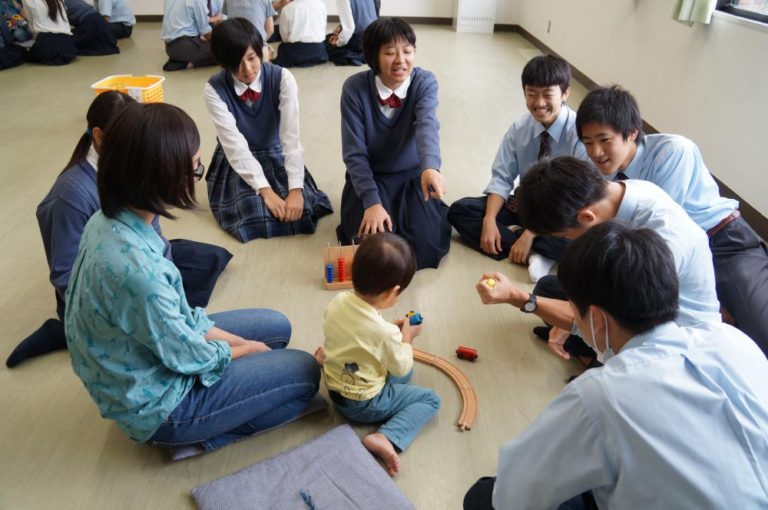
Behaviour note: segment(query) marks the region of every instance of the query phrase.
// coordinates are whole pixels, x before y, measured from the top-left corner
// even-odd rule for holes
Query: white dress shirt
[[[339,47],[345,46],[354,34],[356,28],[352,11],[350,0],[337,0],[337,9],[340,22],[342,29],[339,34],[336,46]]]
[[[591,489],[599,508],[628,510],[709,509],[768,509],[768,361],[753,341],[741,332],[725,324],[707,323],[707,329],[681,328],[669,322],[633,338],[601,368],[590,370],[571,382],[526,430],[501,448],[492,506],[498,510],[552,509],[574,496]]]
[[[394,94],[403,102],[407,96],[408,89],[411,82],[411,77],[409,76],[400,86],[393,90],[388,88],[382,81],[378,75],[375,78],[375,83],[380,99],[385,100]],[[388,104],[382,106],[379,102],[379,108],[386,117],[391,119],[395,112],[395,109],[391,108]]]
[[[258,193],[260,188],[270,187],[261,165],[250,150],[248,142],[243,134],[238,130],[235,118],[214,88],[206,82],[204,95],[208,111],[216,128],[218,138],[229,163],[236,172]],[[298,90],[295,78],[287,69],[283,69],[281,75],[279,102],[280,119],[279,136],[283,150],[289,189],[303,189],[304,181],[304,167],[303,150],[299,137],[299,113]],[[233,77],[235,92],[238,96],[243,94],[248,87],[261,94],[260,73],[249,86]]]
[[[36,37],[40,33],[58,33],[72,35],[68,18],[63,3],[61,5],[61,11],[57,16],[55,21],[51,20],[48,14],[48,7],[45,1],[41,0],[24,0],[23,9],[32,35]]]
[[[327,21],[327,9],[325,3],[321,0],[294,0],[282,8],[279,17],[279,29],[281,38],[283,42],[293,43],[297,42],[306,43],[316,43],[325,41]]]

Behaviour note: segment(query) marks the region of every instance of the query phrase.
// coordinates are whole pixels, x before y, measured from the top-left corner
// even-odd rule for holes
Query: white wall
[[[745,25],[723,16],[714,17],[710,25],[687,26],[671,20],[671,1],[613,0],[583,0],[576,2],[565,0],[498,0],[504,4],[511,23],[518,24],[599,84],[618,83],[630,90],[638,100],[644,118],[659,131],[683,134],[698,143],[710,171],[762,213],[768,217],[768,146],[768,29]],[[549,34],[546,30],[549,19],[553,23]]]
[[[443,17],[448,18],[452,17],[453,5],[453,0],[382,0],[382,15],[388,15],[430,17]],[[134,10],[135,14],[142,15],[158,15],[162,14],[162,0],[127,0]],[[333,15],[337,14],[336,4],[336,0],[325,0],[328,7],[328,12]]]

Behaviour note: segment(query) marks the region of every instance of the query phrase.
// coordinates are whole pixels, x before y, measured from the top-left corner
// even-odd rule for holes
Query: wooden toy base
[[[353,287],[352,276],[352,267],[354,255],[357,249],[358,245],[347,245],[345,246],[332,246],[323,248],[323,283],[327,290],[335,290],[348,289]],[[338,261],[339,257],[344,260],[345,272],[345,281],[338,281],[339,276]],[[332,264],[334,281],[329,283],[326,278],[326,268],[328,264]]]

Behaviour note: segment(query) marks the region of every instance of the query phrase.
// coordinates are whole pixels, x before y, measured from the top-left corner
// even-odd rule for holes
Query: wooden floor
[[[471,379],[478,395],[480,409],[476,429],[461,434],[455,425],[460,412],[459,393],[446,376],[428,366],[417,366],[414,383],[434,388],[444,401],[440,412],[402,456],[402,471],[395,481],[418,509],[460,508],[464,492],[478,477],[495,472],[499,445],[519,433],[562,388],[564,379],[578,368],[557,359],[530,332],[538,321],[507,306],[482,306],[472,286],[485,270],[500,271],[528,287],[526,269],[503,262],[495,262],[469,249],[455,237],[450,252],[437,270],[420,271],[396,308],[385,313],[394,320],[413,308],[423,313],[426,325],[416,347],[455,361]],[[57,352],[9,370],[0,368],[0,509],[192,508],[191,489],[303,443],[345,421],[333,411],[309,417],[277,430],[195,459],[172,464],[166,451],[131,442],[112,422],[103,420],[71,368],[67,352]],[[122,55],[78,58],[72,65],[58,68],[29,65],[0,72],[4,122],[0,146],[0,178],[4,198],[0,203],[0,271],[6,283],[0,298],[0,357],[5,358],[17,343],[56,311],[34,210],[66,162],[86,125],[85,112],[93,97],[88,85],[109,74],[158,74],[165,59],[159,24],[145,23],[136,27],[133,38],[120,43]],[[449,202],[468,195],[479,195],[489,179],[491,163],[504,131],[525,109],[519,76],[526,61],[539,52],[519,36],[508,32],[491,35],[456,34],[447,26],[417,26],[417,64],[435,73],[440,84],[441,145]],[[239,243],[218,228],[208,208],[204,183],[196,185],[200,207],[174,222],[162,220],[167,238],[188,238],[226,246],[235,256],[217,286],[208,311],[248,307],[271,307],[286,313],[294,326],[291,347],[312,352],[322,341],[321,315],[334,294],[322,288],[322,246],[333,239],[338,213],[322,220],[316,235]],[[362,69],[327,66],[294,70],[300,92],[302,141],[309,170],[338,209],[344,177],[340,148],[339,94],[344,79]],[[201,130],[203,159],[207,164],[215,144],[215,132],[203,105],[203,87],[213,68],[167,74],[164,100],[184,108],[195,120]],[[473,363],[456,360],[453,352],[459,344],[475,347],[481,356]],[[584,88],[574,84],[571,107],[584,96]],[[354,426],[361,437],[371,428]]]

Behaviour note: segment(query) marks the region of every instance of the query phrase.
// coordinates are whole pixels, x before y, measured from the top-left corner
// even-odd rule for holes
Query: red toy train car
[[[477,350],[472,348],[463,346],[459,346],[456,350],[456,354],[458,358],[470,361],[475,361],[478,357]]]

